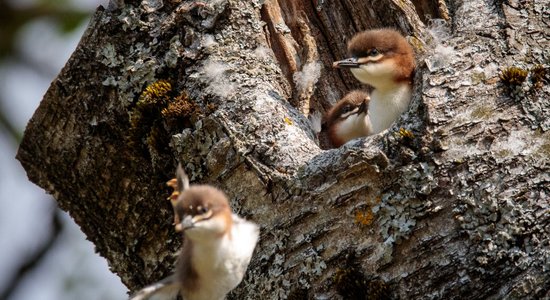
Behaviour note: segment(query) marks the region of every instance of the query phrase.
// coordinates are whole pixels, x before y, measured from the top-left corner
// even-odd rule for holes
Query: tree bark
[[[17,156],[31,180],[53,194],[60,207],[67,210],[131,291],[170,274],[181,238],[173,231],[169,192],[163,183],[173,176],[177,160],[182,162],[192,181],[216,185],[228,194],[235,212],[261,225],[261,237],[243,283],[230,294],[230,299],[373,299],[377,297],[409,299],[527,299],[550,297],[550,210],[549,206],[550,102],[547,73],[537,78],[532,68],[549,63],[549,1],[416,1],[382,0],[372,1],[214,0],[204,4],[173,1],[129,1],[123,6],[97,10],[77,49],[51,86],[28,125]],[[348,72],[330,69],[333,61],[346,57],[346,42],[359,30],[390,26],[406,34],[417,53],[414,95],[408,112],[390,129],[378,135],[356,140],[336,149],[325,149],[308,119],[323,113],[349,90],[361,86]],[[519,87],[502,83],[498,75],[509,65],[532,71]],[[164,80],[172,86],[165,95],[158,91],[157,80]],[[432,17],[447,19],[447,26],[437,21],[425,26]],[[154,105],[143,108],[144,98]]]

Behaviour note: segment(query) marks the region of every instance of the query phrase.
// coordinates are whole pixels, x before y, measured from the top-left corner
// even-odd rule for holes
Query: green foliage
[[[17,7],[10,6],[10,2],[0,1],[0,60],[13,55],[15,50],[14,46],[17,39],[20,29],[37,20],[44,18],[50,19],[59,24],[58,29],[63,33],[69,33],[76,29],[78,26],[90,16],[91,12],[87,11],[81,11],[76,8],[71,7],[68,0],[42,0],[27,6]]]
[[[78,28],[82,23],[84,21],[89,17],[89,13],[73,12],[71,13],[66,15],[65,17],[61,18],[56,18],[57,23],[58,21],[60,31],[63,33],[67,34],[72,32]]]

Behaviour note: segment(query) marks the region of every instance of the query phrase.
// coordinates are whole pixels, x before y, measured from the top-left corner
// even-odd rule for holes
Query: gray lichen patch
[[[150,14],[162,7],[151,10],[149,4],[163,1],[149,1],[152,3],[137,7],[127,4],[118,11],[118,15],[112,15],[113,12],[105,12],[101,17],[106,26],[112,26],[121,25],[123,31],[111,36],[102,37],[102,41],[96,55],[101,63],[107,68],[103,82],[103,86],[115,88],[122,107],[126,107],[132,102],[145,86],[163,78],[159,78],[159,74],[167,69],[176,67],[178,60],[181,55],[181,35],[175,34],[167,39],[169,44],[159,42],[161,32],[157,29],[174,26],[173,21],[168,14],[155,14],[155,18],[150,18]],[[136,36],[130,39],[120,36],[127,30],[126,36],[131,33]],[[147,17],[147,21],[142,20]]]
[[[535,165],[546,164],[536,152],[543,145],[544,139],[538,138],[527,132],[512,131],[509,135],[500,138],[486,149],[479,149],[478,154],[472,153],[462,157],[463,172],[457,173],[453,180],[459,185],[454,192],[462,202],[455,207],[456,218],[473,243],[476,253],[476,261],[479,267],[478,271],[482,272],[489,265],[498,262],[505,265],[510,273],[515,267],[524,270],[534,266],[546,268],[549,252],[538,247],[550,243],[546,229],[540,226],[541,218],[547,218],[544,212],[548,210],[548,205],[540,201],[549,194],[541,187],[549,182],[547,176],[535,176],[532,170],[519,167],[523,165]],[[474,177],[473,173],[482,174]],[[471,162],[474,157],[477,163]]]
[[[538,137],[529,132],[514,131],[490,144],[489,148],[482,150],[477,154],[470,154],[462,157],[462,163],[456,167],[461,171],[455,174],[453,180],[458,185],[452,193],[457,195],[460,201],[454,209],[456,220],[472,242],[478,272],[484,273],[492,264],[499,263],[506,272],[512,273],[530,269],[548,269],[550,251],[546,250],[550,244],[548,229],[542,226],[548,218],[549,205],[544,199],[548,197],[548,191],[545,187],[550,179],[547,175],[536,173],[534,169],[521,167],[527,165],[534,166],[545,166],[548,162],[547,158],[542,158],[537,151],[545,144],[544,136]]]
[[[318,277],[322,275],[327,266],[323,258],[319,255],[319,251],[323,251],[323,246],[321,245],[314,248],[312,247],[307,249],[303,253],[301,259],[302,263],[298,266],[299,268],[299,274],[298,284],[306,290],[311,288],[310,282],[312,278]]]
[[[233,152],[227,136],[223,131],[221,127],[216,121],[211,118],[205,118],[198,121],[193,125],[195,129],[186,128],[182,133],[174,135],[170,144],[178,160],[184,163],[184,168],[189,175],[191,181],[200,180],[204,176],[211,176],[218,177],[223,170],[230,170],[232,166],[236,166],[240,160],[228,154]]]
[[[541,185],[547,184],[549,178],[539,177],[531,177],[523,172],[516,174],[526,178],[525,185],[520,187],[514,185],[510,182],[500,182],[501,176],[498,172],[487,178],[478,179],[474,182],[467,180],[463,186],[459,196],[463,203],[456,208],[457,216],[462,228],[475,243],[477,255],[476,259],[481,271],[489,264],[499,262],[513,268],[525,269],[537,265],[544,269],[548,269],[549,265],[550,251],[540,245],[550,245],[547,229],[539,225],[540,218],[547,218],[548,205],[540,202],[543,197],[547,197],[547,193],[540,189]],[[515,172],[511,168],[509,172]]]
[[[164,57],[164,61],[168,67],[172,68],[176,67],[179,59],[183,50],[183,46],[181,42],[181,37],[178,35],[174,35],[170,40],[169,50],[166,53]]]
[[[241,285],[241,289],[243,289],[246,295],[262,295],[268,299],[278,300],[279,299],[286,299],[290,291],[291,284],[289,273],[285,265],[286,259],[284,254],[284,249],[288,240],[288,232],[279,230],[275,230],[270,232],[268,236],[263,236],[256,250],[262,254],[260,258],[255,260],[259,265],[249,269],[246,277]],[[244,292],[240,291],[241,296]]]
[[[381,251],[381,264],[388,263],[390,258],[393,245],[407,238],[415,227],[417,218],[422,217],[429,213],[432,206],[432,202],[424,200],[438,184],[437,180],[434,176],[434,167],[426,163],[419,163],[421,164],[405,166],[398,171],[400,175],[396,185],[400,187],[399,189],[390,191],[382,194],[380,203],[373,207],[372,211],[376,217],[378,232],[383,241],[382,245],[385,250]]]

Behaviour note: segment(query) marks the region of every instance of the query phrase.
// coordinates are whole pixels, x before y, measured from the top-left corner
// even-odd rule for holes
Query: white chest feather
[[[191,292],[183,292],[184,300],[221,300],[225,298],[226,294],[237,286],[241,281],[245,273],[249,263],[259,235],[259,230],[256,224],[244,220],[233,214],[233,224],[231,232],[231,236],[227,235],[222,238],[215,241],[193,244],[193,266],[196,271],[199,278],[199,287],[195,290]]]
[[[348,141],[359,137],[363,137],[372,134],[371,123],[368,115],[362,114],[356,115],[351,115],[339,123],[336,128],[336,133],[339,138],[344,141]]]
[[[411,97],[411,87],[407,84],[403,84],[383,92],[377,89],[374,90],[371,95],[371,100],[369,106],[369,112],[373,133],[376,134],[390,127],[408,107]]]

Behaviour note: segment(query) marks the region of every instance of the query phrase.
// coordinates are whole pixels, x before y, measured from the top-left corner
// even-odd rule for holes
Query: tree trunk
[[[242,216],[261,225],[261,237],[243,283],[231,293],[230,299],[369,299],[380,298],[423,299],[550,298],[550,210],[549,206],[550,102],[547,69],[534,66],[549,63],[549,1],[440,1],[359,0],[313,1],[275,0],[259,1],[218,0],[192,4],[175,1],[128,1],[124,6],[97,10],[80,44],[59,76],[55,79],[27,127],[18,155],[31,180],[53,194],[60,207],[67,210],[129,288],[134,290],[170,274],[181,242],[172,225],[172,212],[165,183],[172,176],[179,160],[195,182],[215,184],[229,195],[233,209]],[[372,137],[355,140],[337,149],[327,149],[308,119],[316,119],[350,89],[361,86],[346,70],[332,70],[332,62],[346,57],[346,42],[358,31],[379,27],[394,27],[408,36],[417,53],[414,95],[409,111],[387,131]],[[509,65],[531,70],[525,83],[505,85],[498,76]],[[448,19],[448,27],[441,22],[424,23],[433,18]]]

